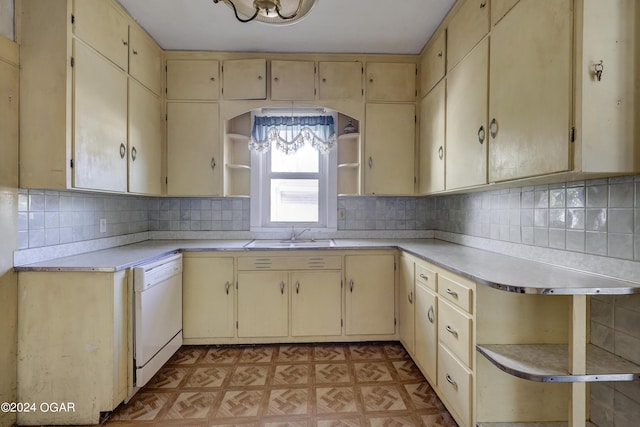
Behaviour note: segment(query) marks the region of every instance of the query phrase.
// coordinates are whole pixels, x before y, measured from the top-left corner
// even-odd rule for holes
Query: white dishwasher
[[[175,254],[147,264],[134,268],[134,358],[135,374],[134,387],[137,389],[145,385],[149,380],[171,357],[182,345],[182,254]]]

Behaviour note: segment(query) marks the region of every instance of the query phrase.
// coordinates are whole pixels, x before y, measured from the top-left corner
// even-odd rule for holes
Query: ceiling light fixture
[[[260,22],[272,24],[289,24],[298,21],[308,14],[318,0],[212,0],[216,4],[221,2],[225,3],[232,8],[238,21],[245,23],[255,20]]]

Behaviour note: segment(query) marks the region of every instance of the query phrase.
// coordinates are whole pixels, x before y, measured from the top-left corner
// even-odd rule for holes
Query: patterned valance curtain
[[[255,116],[253,128],[249,145],[250,149],[260,152],[268,151],[272,146],[286,154],[293,154],[304,145],[308,144],[320,152],[327,152],[336,145],[337,141],[334,128],[334,121],[332,116]]]

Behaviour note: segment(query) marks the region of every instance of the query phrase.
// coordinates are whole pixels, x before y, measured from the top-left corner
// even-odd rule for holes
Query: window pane
[[[319,222],[319,180],[315,179],[271,179],[271,222]]]
[[[315,173],[319,172],[319,152],[306,144],[293,154],[288,155],[273,147],[270,152],[271,154],[271,172],[308,172]]]

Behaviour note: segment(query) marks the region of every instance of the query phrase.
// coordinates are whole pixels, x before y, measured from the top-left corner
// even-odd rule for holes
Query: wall
[[[639,175],[529,187],[525,187],[439,197],[435,199],[435,227],[438,231],[437,236],[489,249],[596,272],[640,282],[640,181]],[[594,344],[640,365],[640,295],[607,297],[599,296],[591,298],[591,340]],[[598,383],[591,386],[591,419],[599,427],[636,427],[640,418],[640,381],[620,383]]]
[[[14,40],[14,0],[0,0],[0,35],[10,40]]]
[[[18,120],[18,69],[16,61],[4,57],[3,53],[14,58],[18,57],[18,46],[0,35],[0,402],[16,401],[17,323],[17,277],[13,270],[13,252],[17,246],[17,220]],[[15,423],[15,414],[0,413],[0,426],[7,426]],[[0,22],[0,34],[12,33],[12,27],[8,31],[3,18]],[[0,7],[0,16],[5,16],[7,5],[3,1]],[[10,16],[14,16],[11,9]]]

